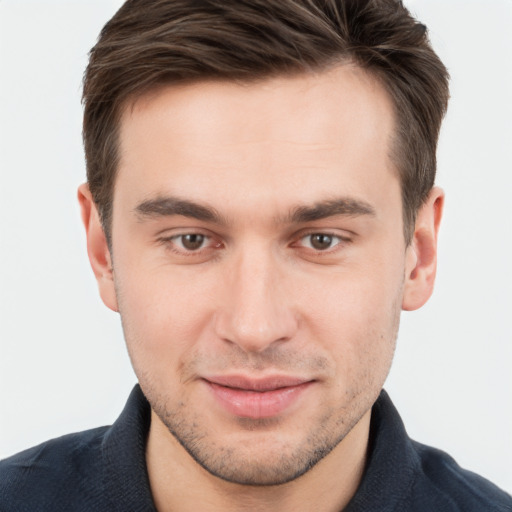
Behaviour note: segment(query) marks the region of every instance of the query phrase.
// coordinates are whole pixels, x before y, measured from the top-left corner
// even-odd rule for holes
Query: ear
[[[106,306],[116,312],[118,311],[117,299],[115,291],[112,261],[106,238],[95,203],[92,198],[88,185],[85,183],[78,188],[78,198],[81,210],[82,219],[86,232],[88,257],[93,271],[97,281],[100,294],[102,300]]]
[[[404,292],[402,306],[402,310],[416,310],[426,303],[433,291],[437,265],[437,240],[444,202],[444,192],[439,187],[433,187],[426,202],[418,211],[412,240],[406,251],[406,262]]]

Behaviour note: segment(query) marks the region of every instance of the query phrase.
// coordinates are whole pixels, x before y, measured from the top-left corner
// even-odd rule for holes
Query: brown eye
[[[328,249],[332,246],[334,237],[331,235],[319,233],[317,234],[313,234],[309,235],[309,238],[311,247],[317,250],[324,250]]]
[[[179,236],[180,241],[183,248],[190,251],[194,251],[200,249],[203,245],[206,239],[205,235],[199,234],[188,234]]]

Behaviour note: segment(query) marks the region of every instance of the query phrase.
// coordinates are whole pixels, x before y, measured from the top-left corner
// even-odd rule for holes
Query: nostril
[[[216,328],[218,336],[226,342],[237,345],[245,352],[250,353],[260,353],[275,345],[289,342],[295,334],[296,330],[296,323],[291,315],[281,314],[259,320],[254,317],[245,319],[235,316],[232,312],[218,319]]]

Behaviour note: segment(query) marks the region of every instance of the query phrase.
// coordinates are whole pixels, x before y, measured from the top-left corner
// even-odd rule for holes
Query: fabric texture
[[[111,427],[103,427],[55,439],[20,453],[0,462],[0,512],[155,512],[145,462],[145,446],[150,424],[150,407],[138,385],[132,392],[121,415]],[[412,441],[407,435],[401,420],[387,393],[383,390],[372,411],[368,464],[363,479],[356,494],[343,512],[512,512],[512,497],[478,475],[460,468],[450,456],[443,452]]]

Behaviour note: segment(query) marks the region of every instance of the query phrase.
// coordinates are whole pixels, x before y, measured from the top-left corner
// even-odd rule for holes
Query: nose
[[[298,318],[293,306],[294,298],[291,294],[286,270],[271,251],[263,251],[260,247],[259,251],[248,249],[232,260],[226,272],[227,276],[223,288],[223,299],[221,309],[217,310],[216,323],[217,335],[225,341],[236,344],[245,352],[250,353],[262,352],[275,344],[288,341],[294,337],[298,326]]]

